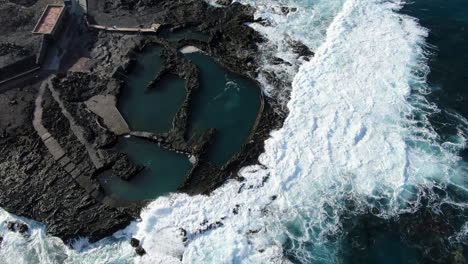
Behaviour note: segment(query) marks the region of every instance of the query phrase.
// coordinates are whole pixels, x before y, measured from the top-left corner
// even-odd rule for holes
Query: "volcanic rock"
[[[139,246],[140,245],[140,241],[139,240],[135,238],[131,238],[130,243],[131,246],[135,248]]]
[[[216,2],[217,4],[226,6],[232,4],[232,0],[217,0]]]
[[[139,248],[138,246],[135,250],[136,254],[140,256],[142,256],[146,254],[146,251],[140,246]]]
[[[118,158],[117,160],[112,167],[112,173],[116,176],[126,181],[128,181],[131,179],[141,171],[145,168],[141,165],[137,165],[131,162],[126,154],[121,153]]]

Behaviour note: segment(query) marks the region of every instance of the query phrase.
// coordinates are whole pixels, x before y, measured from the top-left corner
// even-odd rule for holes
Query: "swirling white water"
[[[242,169],[241,174],[246,178],[246,182],[230,182],[218,189],[210,197],[200,196],[190,197],[179,194],[157,199],[141,215],[143,221],[133,223],[124,230],[95,244],[88,244],[85,239],[74,242],[75,249],[69,249],[56,239],[45,235],[44,226],[27,220],[33,227],[32,237],[27,241],[16,234],[0,230],[6,236],[0,254],[0,263],[179,263],[182,256],[182,263],[287,263],[284,247],[288,243],[288,253],[305,262],[340,263],[336,244],[327,241],[330,236],[339,235],[341,230],[340,213],[351,209],[357,213],[369,208],[380,217],[390,217],[404,212],[417,210],[422,187],[450,185],[462,192],[467,192],[467,166],[456,154],[466,143],[462,129],[452,142],[441,142],[427,121],[427,116],[438,109],[424,100],[426,65],[426,30],[420,27],[414,19],[397,13],[402,3],[395,1],[370,0],[264,1],[242,0],[259,8],[258,15],[273,20],[274,27],[252,26],[267,36],[275,44],[265,47],[268,51],[301,67],[291,67],[283,71],[294,75],[291,99],[287,106],[290,113],[281,129],[274,132],[266,143],[266,151],[259,159],[263,165]],[[298,61],[287,49],[287,38],[300,40],[316,51],[316,56],[310,62]],[[135,256],[128,242],[130,236],[139,237],[148,254],[141,258]],[[282,5],[298,7],[298,11],[285,17],[277,12]],[[196,231],[216,221],[223,222],[222,226],[200,234]],[[189,241],[184,247],[178,228],[187,229]],[[466,206],[466,201],[453,201],[448,198],[444,202]],[[2,211],[0,221],[16,218]],[[462,117],[458,118],[465,128],[468,123]],[[466,239],[466,231],[460,230],[461,239]],[[265,65],[266,69],[277,70],[274,66]]]

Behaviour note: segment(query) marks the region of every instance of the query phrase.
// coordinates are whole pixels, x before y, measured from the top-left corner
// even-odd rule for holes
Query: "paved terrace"
[[[45,10],[33,31],[33,33],[40,34],[52,34],[65,8],[64,6],[52,5],[48,5]]]
[[[130,130],[127,123],[118,110],[116,106],[117,102],[115,96],[111,95],[98,95],[91,98],[87,101],[85,103],[89,110],[99,116],[103,119],[104,123],[111,131],[117,135],[122,135],[130,133]]]

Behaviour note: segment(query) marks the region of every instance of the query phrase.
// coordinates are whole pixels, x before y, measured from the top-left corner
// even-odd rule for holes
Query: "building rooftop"
[[[65,8],[63,5],[47,5],[47,6],[42,14],[33,31],[34,34],[53,34],[58,23],[62,15]]]

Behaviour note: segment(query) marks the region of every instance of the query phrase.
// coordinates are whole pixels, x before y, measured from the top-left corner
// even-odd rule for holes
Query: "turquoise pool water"
[[[190,136],[198,136],[210,128],[218,129],[213,143],[208,150],[208,160],[220,166],[224,165],[241,147],[247,138],[256,119],[260,104],[260,92],[255,82],[232,73],[228,72],[206,55],[200,54],[191,54],[187,56],[200,68],[200,89],[195,92],[191,106],[189,124],[191,128]],[[184,81],[174,76],[165,76],[153,89],[147,92],[146,87],[161,69],[162,65],[160,56],[161,47],[152,46],[145,49],[142,53],[138,54],[135,68],[130,72],[126,81],[127,85],[120,94],[118,107],[133,130],[157,133],[168,132],[171,128],[173,119],[185,99],[186,94]],[[160,148],[156,143],[141,139],[132,137],[130,138],[121,138],[114,149],[127,154],[134,163],[144,165],[146,169],[127,182],[113,176],[110,171],[103,173],[100,177],[101,184],[107,193],[129,200],[151,199],[175,191],[184,179],[191,167],[188,157]]]
[[[200,90],[195,93],[192,103],[190,123],[192,134],[198,134],[210,128],[216,128],[217,132],[213,144],[209,147],[208,154],[208,160],[222,167],[234,154],[238,152],[245,141],[248,137],[257,117],[261,102],[260,94],[260,90],[255,82],[249,79],[227,71],[223,68],[210,57],[200,53],[191,53],[186,56],[195,63],[200,68]]]
[[[124,117],[133,131],[146,131],[156,133],[168,132],[172,126],[172,122],[177,112],[185,100],[186,95],[185,84],[184,80],[174,76],[166,76],[160,81],[151,90],[147,90],[148,85],[160,71],[162,66],[162,61],[160,57],[161,48],[157,46],[152,46],[144,49],[142,53],[137,54],[135,66],[129,74],[126,83],[127,87],[123,88],[119,97],[118,107]]]
[[[127,154],[131,161],[145,166],[145,169],[128,182],[121,179],[115,176],[109,171],[100,176],[100,181],[102,186],[106,192],[127,200],[141,200],[154,198],[175,191],[182,182],[192,166],[187,156],[166,150],[159,147],[155,144],[146,140],[133,137],[128,138],[121,138],[118,143],[114,148],[119,151]]]

